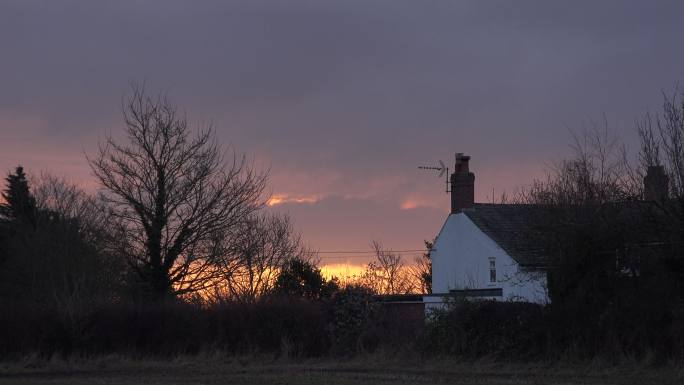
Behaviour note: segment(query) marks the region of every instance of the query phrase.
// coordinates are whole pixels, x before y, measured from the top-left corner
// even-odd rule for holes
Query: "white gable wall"
[[[433,246],[432,256],[433,294],[445,294],[454,289],[482,289],[501,288],[504,300],[518,300],[541,303],[547,302],[545,273],[529,273],[521,270],[517,263],[501,247],[482,231],[462,212],[449,215]],[[489,266],[490,258],[494,258],[496,262],[497,282],[491,284]]]

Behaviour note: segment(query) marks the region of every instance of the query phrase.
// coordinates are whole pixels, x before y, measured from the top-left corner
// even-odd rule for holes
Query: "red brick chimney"
[[[662,164],[657,166],[649,166],[647,169],[647,173],[644,179],[644,200],[651,201],[658,201],[662,202],[668,198],[669,179]]]
[[[469,164],[470,156],[466,156],[462,153],[457,153],[455,157],[455,164],[454,173],[450,175],[451,193],[451,212],[456,213],[461,211],[464,209],[472,208],[474,204],[474,188],[475,174],[469,171]]]

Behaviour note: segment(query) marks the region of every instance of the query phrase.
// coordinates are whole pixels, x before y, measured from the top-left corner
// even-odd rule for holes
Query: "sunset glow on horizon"
[[[336,278],[343,282],[352,279],[360,277],[364,272],[367,264],[337,263],[331,263],[329,264],[323,264],[321,267],[321,272],[326,279]]]

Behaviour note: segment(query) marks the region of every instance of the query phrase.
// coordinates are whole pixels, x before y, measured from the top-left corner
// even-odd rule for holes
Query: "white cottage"
[[[475,175],[469,171],[469,157],[459,153],[456,157],[454,173],[450,175],[451,195],[451,211],[435,240],[431,253],[432,261],[432,294],[424,297],[426,308],[442,305],[447,298],[460,297],[523,301],[541,303],[548,302],[544,259],[540,249],[534,247],[534,242],[530,240],[528,228],[535,215],[535,206],[519,204],[492,204],[474,203],[474,189]]]

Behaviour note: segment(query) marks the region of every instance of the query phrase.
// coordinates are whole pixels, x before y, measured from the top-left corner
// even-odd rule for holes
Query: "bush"
[[[614,304],[606,308],[598,317],[588,316],[582,321],[582,314],[567,315],[572,309],[565,306],[543,306],[529,303],[484,301],[455,303],[446,309],[433,311],[425,325],[416,310],[380,302],[367,289],[353,286],[340,290],[329,302],[313,301],[295,298],[273,298],[252,304],[228,303],[204,306],[177,301],[150,303],[112,303],[94,307],[63,308],[6,302],[0,304],[0,359],[15,358],[30,354],[45,356],[120,354],[130,356],[161,356],[190,355],[206,352],[222,352],[233,355],[258,353],[290,357],[318,357],[328,355],[354,355],[378,350],[442,356],[448,355],[469,358],[489,357],[506,360],[531,360],[561,358],[591,359],[598,357],[609,360],[653,358],[659,361],[684,358],[684,307],[671,310],[656,299],[639,307]]]
[[[372,292],[368,287],[353,285],[349,285],[335,293],[329,305],[330,313],[330,322],[329,329],[334,353],[344,355],[365,351],[374,350],[377,345],[377,337],[371,331],[375,330],[373,321],[378,309]]]
[[[546,351],[547,340],[543,307],[535,304],[515,302],[480,301],[476,302],[462,301],[451,305],[448,309],[436,310],[431,313],[426,326],[423,343],[423,350],[433,354],[447,354],[472,357],[494,356],[500,358],[538,358]]]
[[[84,355],[118,353],[132,355],[150,355],[171,356],[179,354],[196,354],[202,351],[217,350],[231,354],[250,353],[266,353],[305,356],[318,356],[326,353],[330,346],[326,326],[326,314],[321,304],[307,301],[282,299],[277,301],[261,302],[249,305],[233,303],[202,307],[177,301],[154,303],[127,303],[103,305],[97,308],[83,309],[76,314],[72,313],[67,317],[61,309],[45,307],[8,305],[0,311],[0,357],[6,357],[34,353],[50,356],[55,354],[66,355],[77,354]]]

